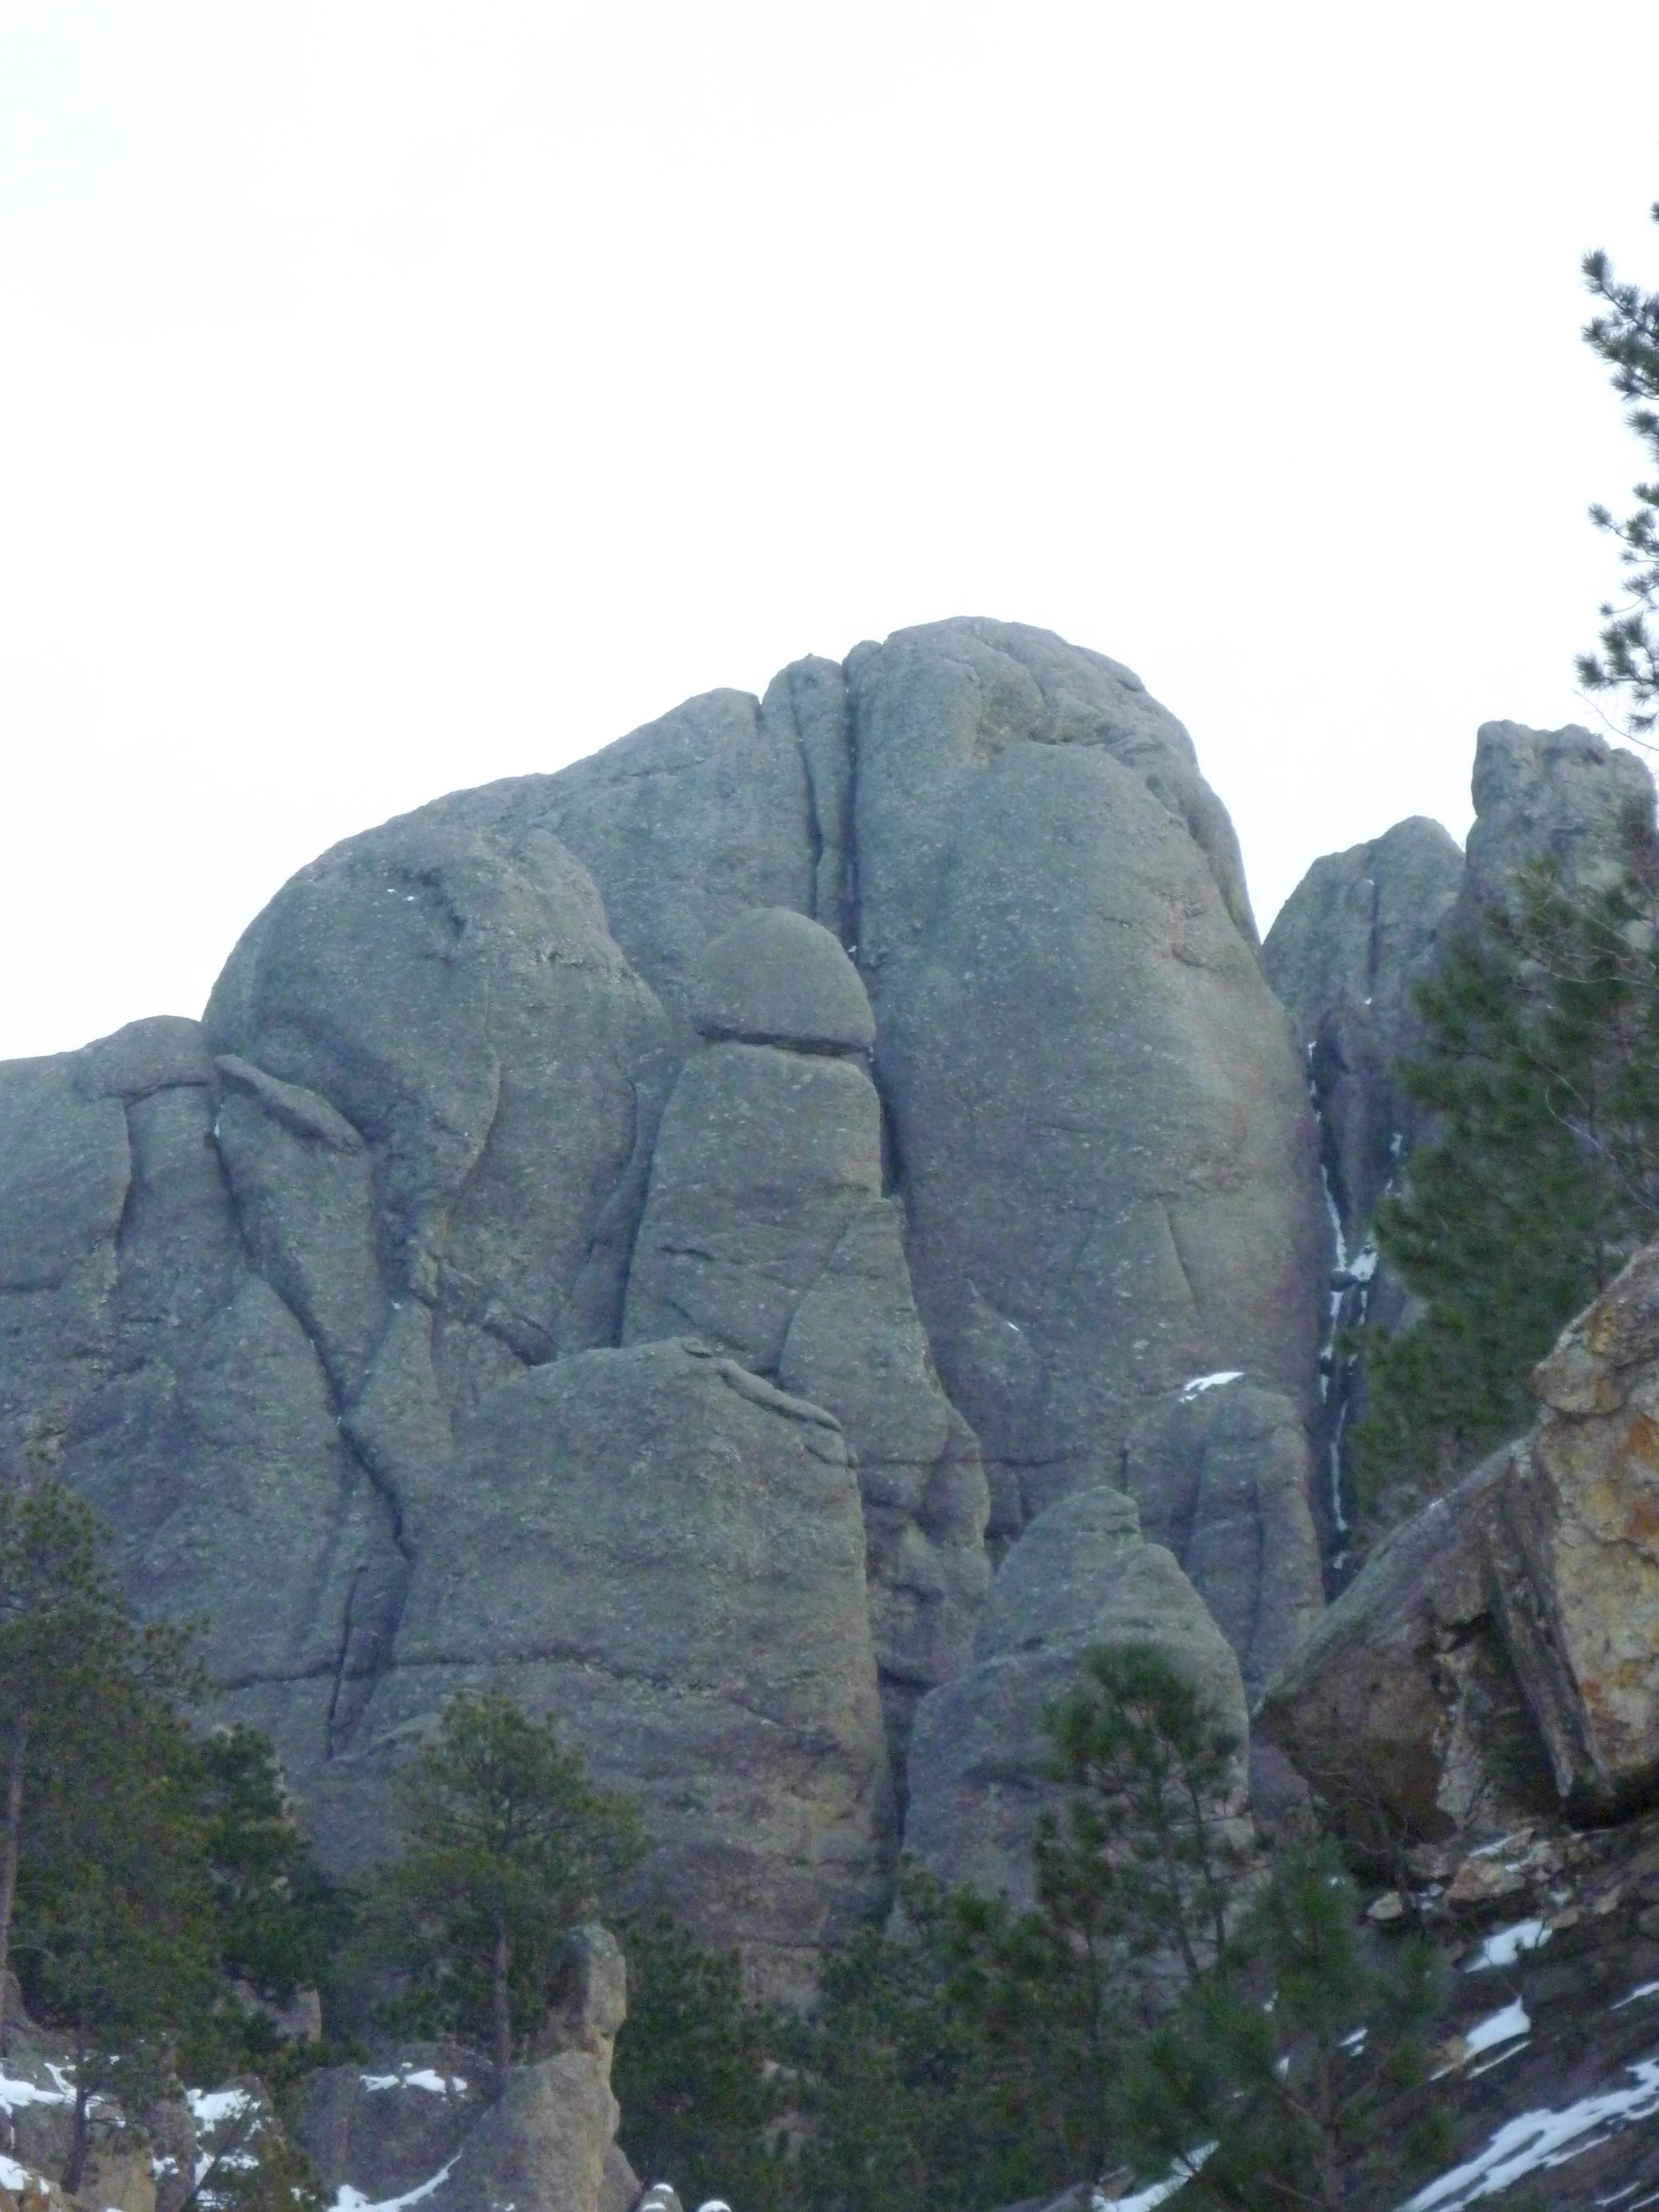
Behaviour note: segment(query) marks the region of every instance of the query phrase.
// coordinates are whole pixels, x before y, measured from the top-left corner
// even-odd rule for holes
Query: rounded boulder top
[[[833,1052],[866,1051],[874,1043],[875,1021],[867,994],[851,959],[830,931],[793,909],[770,907],[752,908],[702,951],[692,975],[691,1012],[697,1032],[711,1041],[742,1041]]]

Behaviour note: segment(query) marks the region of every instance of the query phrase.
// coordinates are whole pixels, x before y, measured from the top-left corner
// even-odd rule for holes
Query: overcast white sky
[[[1187,723],[1238,826],[1264,924],[1314,856],[1425,811],[1462,833],[1474,726],[1590,719],[1571,675],[1613,574],[1584,507],[1623,501],[1641,462],[1580,329],[1579,253],[1605,243],[1630,273],[1659,283],[1659,9],[1651,1],[1344,0],[0,0],[0,1055],[64,1048],[149,1012],[196,1012],[239,930],[290,872],[332,841],[458,785],[562,763],[714,684],[759,688],[786,659],[957,612],[1031,621],[1126,659]]]

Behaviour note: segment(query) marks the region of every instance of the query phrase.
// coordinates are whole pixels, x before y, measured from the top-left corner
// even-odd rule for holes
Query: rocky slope
[[[647,1877],[708,1936],[740,1942],[763,1986],[798,1991],[824,1936],[875,1898],[916,1801],[906,1751],[918,1714],[996,1655],[975,1639],[992,1566],[1067,1499],[1121,1490],[1146,1521],[1121,1617],[1165,1589],[1258,1688],[1319,1607],[1321,1574],[1307,1492],[1327,1253],[1314,1128],[1290,1027],[1264,982],[1235,841],[1181,726],[1117,663],[1018,626],[960,620],[787,668],[761,698],[714,692],[568,769],[462,793],[337,847],[283,888],[234,951],[202,1022],[147,1020],[76,1053],[0,1068],[0,1467],[58,1466],[112,1523],[141,1610],[204,1620],[224,1708],[268,1727],[332,1863],[356,1864],[386,1845],[392,1778],[450,1689],[489,1682],[561,1715],[602,1782],[640,1795],[659,1848]]]

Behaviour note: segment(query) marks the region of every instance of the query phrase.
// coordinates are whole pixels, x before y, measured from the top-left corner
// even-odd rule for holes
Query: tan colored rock
[[[70,2202],[53,2181],[0,2155],[0,2212],[63,2212]]]
[[[1401,1528],[1377,1553],[1264,1694],[1259,1721],[1302,1772],[1357,1826],[1434,1838],[1540,1811],[1553,1798],[1603,1814],[1641,1796],[1659,1781],[1659,1244],[1639,1252],[1607,1291],[1568,1328],[1533,1377],[1541,1408],[1535,1426]]]
[[[1639,1253],[1599,1300],[1571,1324],[1534,1376],[1542,1407],[1536,1428],[1516,1455],[1509,1487],[1509,1527],[1520,1572],[1505,1577],[1500,1591],[1505,1634],[1563,1796],[1609,1808],[1645,1790],[1659,1774],[1659,1245]]]
[[[157,2191],[148,2144],[138,2146],[118,2142],[95,2148],[89,2159],[81,2190],[69,2202],[88,2212],[155,2212]]]
[[[1377,1551],[1264,1692],[1255,1721],[1358,1838],[1382,1845],[1404,1838],[1439,1842],[1462,1832],[1490,1832],[1553,1802],[1548,1775],[1496,1620],[1487,1572],[1495,1523],[1501,1518],[1510,1454],[1504,1452],[1400,1528]]]

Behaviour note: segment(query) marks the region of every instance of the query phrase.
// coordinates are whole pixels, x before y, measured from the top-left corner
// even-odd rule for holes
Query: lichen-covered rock
[[[1516,1453],[1508,1485],[1509,1570],[1499,1583],[1505,1637],[1563,1796],[1613,1808],[1659,1784],[1659,1246],[1649,1246],[1567,1330],[1533,1378],[1541,1408],[1536,1426]]]
[[[1376,1847],[1490,1831],[1551,1801],[1546,1769],[1500,1629],[1489,1571],[1495,1531],[1502,1525],[1511,1455],[1507,1449],[1386,1539],[1267,1688],[1255,1722],[1361,1841]]]
[[[1050,1776],[1054,1747],[1043,1727],[1044,1712],[1080,1680],[1083,1656],[1091,1647],[1150,1643],[1187,1678],[1240,1747],[1238,1799],[1242,1802],[1249,1727],[1243,1683],[1233,1652],[1170,1551],[1143,1538],[1133,1500],[1101,1486],[1072,1493],[1034,1520],[998,1568],[978,1633],[975,1665],[921,1702],[912,1737],[905,1845],[920,1863],[947,1886],[965,1881],[1026,1905],[1031,1901],[1031,1849],[1038,1814],[1061,1802]]]
[[[1393,1534],[1268,1688],[1260,1720],[1307,1778],[1360,1823],[1394,1820],[1408,1833],[1431,1837],[1472,1828],[1554,1795],[1602,1814],[1653,1790],[1659,1778],[1659,1245],[1639,1253],[1604,1294],[1571,1324],[1534,1376],[1541,1410],[1533,1429]]]

